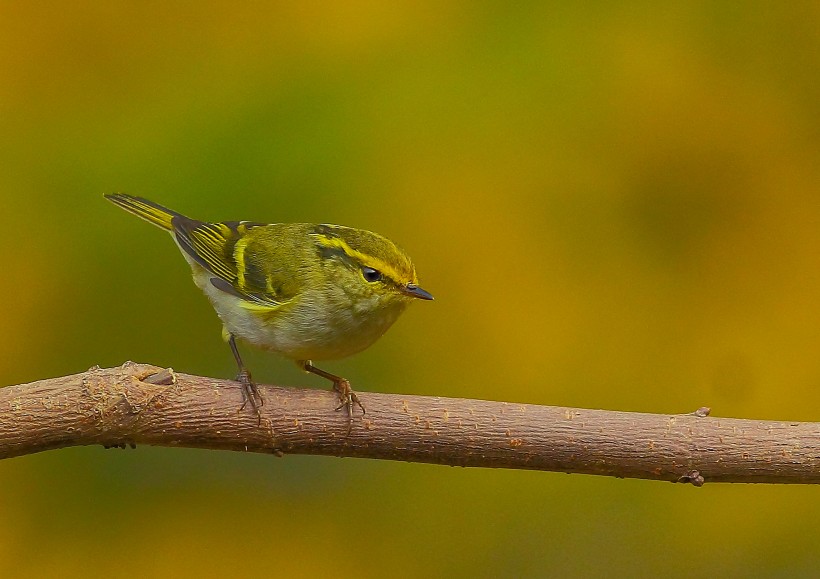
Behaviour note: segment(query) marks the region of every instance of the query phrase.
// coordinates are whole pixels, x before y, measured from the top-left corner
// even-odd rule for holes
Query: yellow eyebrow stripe
[[[337,237],[331,237],[316,233],[312,234],[321,246],[333,249],[340,249],[348,256],[363,265],[377,270],[398,284],[404,283],[401,276],[397,270],[387,263],[374,257],[358,251],[352,248],[343,240]]]

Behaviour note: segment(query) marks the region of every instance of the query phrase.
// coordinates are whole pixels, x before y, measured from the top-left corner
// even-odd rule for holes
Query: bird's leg
[[[257,386],[252,380],[251,374],[244,364],[239,354],[234,335],[230,333],[228,341],[238,366],[239,371],[236,380],[242,384],[243,402],[239,410],[243,410],[248,403],[249,403],[261,421],[261,414],[259,408],[264,404],[264,400],[259,391]]]
[[[306,371],[315,374],[333,382],[333,388],[339,395],[340,403],[336,410],[346,408],[351,421],[353,417],[353,404],[357,405],[362,411],[363,415],[367,412],[352,388],[348,380],[322,370],[313,365],[310,360],[304,360],[297,363]]]

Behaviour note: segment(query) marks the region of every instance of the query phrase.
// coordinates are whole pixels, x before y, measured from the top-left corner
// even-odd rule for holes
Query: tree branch
[[[0,388],[0,459],[71,446],[99,444],[109,447],[143,444],[283,454],[312,454],[398,460],[462,466],[530,469],[684,482],[699,486],[706,482],[820,483],[820,423],[779,422],[706,417],[708,410],[681,416],[566,408],[479,400],[358,392],[368,412],[349,423],[345,412],[334,412],[338,399],[331,391],[266,386],[261,389],[265,398],[261,423],[251,409],[240,410],[242,395],[236,382],[176,373],[156,367],[130,362],[118,367]]]

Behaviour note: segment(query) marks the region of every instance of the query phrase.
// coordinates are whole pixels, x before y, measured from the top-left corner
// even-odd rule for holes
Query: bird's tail
[[[183,217],[182,215],[153,202],[142,198],[119,193],[103,195],[108,200],[129,212],[165,230],[172,231],[173,229],[172,221],[174,217]]]

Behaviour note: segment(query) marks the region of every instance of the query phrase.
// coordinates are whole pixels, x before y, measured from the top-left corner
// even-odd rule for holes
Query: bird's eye
[[[368,267],[362,267],[362,275],[366,281],[371,283],[381,281],[383,277],[382,273],[372,268]]]

